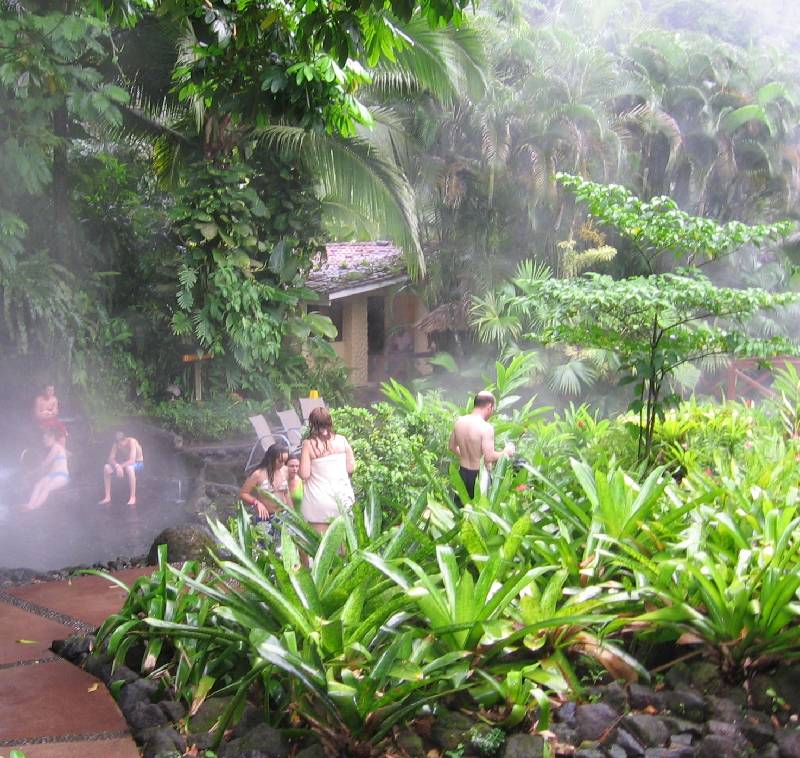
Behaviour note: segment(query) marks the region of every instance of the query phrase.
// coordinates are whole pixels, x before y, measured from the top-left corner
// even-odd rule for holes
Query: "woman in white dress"
[[[335,433],[330,412],[326,407],[313,409],[309,417],[309,437],[303,442],[300,461],[300,476],[303,481],[302,515],[317,532],[324,533],[330,523],[340,512],[340,506],[348,510],[355,500],[350,478],[356,465],[352,449],[346,438]]]

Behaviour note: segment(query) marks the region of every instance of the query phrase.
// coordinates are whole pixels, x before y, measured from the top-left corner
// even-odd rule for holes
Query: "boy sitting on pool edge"
[[[143,472],[143,452],[140,444],[135,438],[128,436],[123,431],[116,431],[115,436],[115,441],[110,451],[107,462],[104,466],[104,497],[98,504],[105,505],[111,503],[111,477],[113,473],[120,479],[126,473],[129,483],[129,498],[128,505],[136,505],[136,474]]]

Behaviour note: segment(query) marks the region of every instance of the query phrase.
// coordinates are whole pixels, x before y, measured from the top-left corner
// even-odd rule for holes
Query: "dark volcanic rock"
[[[706,730],[709,735],[714,735],[723,737],[735,743],[741,753],[745,753],[748,747],[747,742],[736,724],[715,720],[711,720],[706,723]]]
[[[703,724],[689,721],[675,716],[668,715],[664,715],[660,717],[662,721],[673,734],[688,734],[696,738],[702,737],[705,732]]]
[[[695,664],[690,667],[690,679],[692,687],[700,692],[708,694],[714,694],[720,691],[724,687],[718,665],[708,662],[701,662]]]
[[[707,701],[708,707],[708,715],[712,718],[733,723],[741,720],[743,714],[741,705],[726,697],[710,696]]]
[[[164,700],[158,704],[161,709],[170,722],[179,722],[186,714],[186,708],[180,702],[172,700]]]
[[[644,758],[694,758],[694,751],[691,747],[683,746],[676,746],[678,747],[661,748],[663,747],[648,748],[644,755]]]
[[[171,758],[182,756],[185,748],[185,742],[173,727],[161,727],[151,732],[144,744],[142,753],[144,758]]]
[[[773,740],[775,736],[775,730],[769,718],[764,714],[757,711],[748,711],[738,724],[741,730],[746,739],[756,748],[762,747]]]
[[[660,705],[660,699],[655,691],[649,687],[635,683],[629,686],[628,692],[630,707],[636,710],[642,710],[650,706],[656,706]]]
[[[106,655],[96,654],[87,657],[83,663],[83,667],[85,671],[91,674],[107,684],[111,675],[112,664],[110,659]]]
[[[181,527],[168,528],[162,531],[154,540],[149,551],[147,560],[149,565],[157,564],[158,557],[158,546],[166,543],[169,562],[180,562],[190,560],[207,561],[210,556],[209,552],[214,546],[214,540],[206,528],[199,525],[186,525]]]
[[[740,758],[743,754],[740,744],[735,740],[723,736],[715,735],[707,735],[699,744],[696,749],[695,754],[696,758]]]
[[[289,745],[285,737],[277,730],[265,724],[261,724],[239,739],[233,740],[225,746],[221,753],[222,758],[240,758],[245,755],[251,758],[287,758],[289,754]]]
[[[442,709],[437,715],[431,730],[430,736],[433,743],[444,750],[457,750],[460,743],[465,746],[468,742],[467,734],[474,722],[466,716],[457,712]]]
[[[595,703],[577,706],[576,715],[576,729],[581,741],[594,741],[603,739],[609,742],[613,741],[619,716],[616,711],[606,703]]]
[[[559,708],[554,711],[554,719],[560,723],[564,723],[570,726],[574,726],[577,706],[574,702],[566,702],[561,704]]]
[[[200,706],[195,714],[189,718],[188,725],[188,731],[192,734],[211,731],[218,719],[223,713],[231,701],[232,697],[214,697],[204,701]]]
[[[545,742],[543,737],[536,735],[525,734],[524,733],[511,735],[507,740],[502,754],[502,758],[543,758],[545,749]]]
[[[152,703],[138,702],[125,714],[129,724],[134,731],[139,731],[161,726],[167,723],[166,717],[160,708],[156,705]]]
[[[645,754],[645,746],[633,735],[625,729],[620,728],[616,737],[616,745],[623,749],[628,758],[639,758]]]
[[[699,722],[704,720],[707,715],[707,707],[705,701],[701,695],[693,690],[687,688],[670,691],[665,691],[660,694],[661,699],[667,709],[668,709],[675,715],[693,721]]]
[[[626,730],[634,736],[646,747],[657,747],[666,745],[670,735],[670,731],[661,719],[655,716],[644,714],[632,714],[625,717],[622,722]]]
[[[76,634],[70,636],[65,640],[56,640],[52,643],[51,650],[58,655],[67,660],[73,663],[80,664],[91,651],[94,643],[94,637]]]
[[[793,729],[783,729],[776,735],[779,751],[780,758],[800,758],[800,731]]]
[[[608,704],[620,715],[624,713],[628,708],[628,697],[626,691],[622,686],[615,682],[605,686],[599,686],[587,688],[586,693],[587,699],[591,699]]]
[[[316,743],[303,749],[298,752],[295,758],[326,758],[324,748],[318,743]],[[410,753],[411,758],[417,758],[414,754]],[[424,758],[425,754],[424,752],[420,755]]]
[[[574,758],[606,758],[605,753],[601,750],[594,748],[579,748],[574,754]]]
[[[142,678],[123,686],[119,694],[118,700],[121,710],[127,715],[138,703],[150,703],[159,690],[159,685],[154,681]]]
[[[119,681],[123,681],[128,684],[136,681],[140,679],[140,676],[135,672],[126,666],[119,666],[109,675],[109,682],[112,683]]]
[[[402,751],[411,758],[426,758],[426,750],[422,739],[417,732],[407,726],[401,727],[396,737],[396,742]],[[324,758],[324,749],[318,744],[309,747],[314,748],[318,748],[319,752],[320,758]]]
[[[573,728],[565,723],[555,723],[550,725],[550,730],[555,736],[557,741],[562,744],[577,746],[580,741],[577,731]]]
[[[665,676],[665,681],[668,686],[673,689],[683,688],[691,686],[691,672],[689,668],[685,663],[681,662],[671,667]]]

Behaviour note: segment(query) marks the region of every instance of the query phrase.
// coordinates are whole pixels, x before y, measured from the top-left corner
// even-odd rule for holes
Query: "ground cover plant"
[[[228,697],[212,731],[217,745],[245,707],[256,707],[266,722],[291,734],[314,733],[330,755],[380,755],[391,748],[397,726],[449,705],[505,729],[548,729],[550,708],[563,697],[580,695],[602,670],[606,680],[648,681],[654,648],[676,659],[689,653],[712,662],[726,682],[738,685],[775,665],[800,658],[800,553],[797,442],[784,434],[781,416],[736,404],[683,404],[655,428],[679,426],[685,437],[664,428],[672,446],[717,435],[721,444],[709,456],[683,457],[684,475],[676,479],[664,464],[647,470],[636,465],[635,442],[620,419],[598,422],[582,407],[546,419],[529,404],[511,402],[498,420],[498,429],[522,429],[518,464],[500,463],[486,492],[456,509],[452,495],[459,485],[444,459],[416,457],[413,468],[392,460],[394,476],[384,481],[375,461],[376,486],[361,493],[354,511],[340,515],[321,539],[295,513],[285,513],[278,543],[268,544],[243,513],[229,524],[209,523],[219,546],[213,563],[170,566],[163,552],[157,573],[137,581],[120,613],[108,618],[98,634],[98,646],[120,663],[134,664],[188,705],[188,725],[205,700]],[[456,410],[435,395],[416,396],[394,384],[387,393],[398,402],[377,408],[378,421],[389,429],[443,419]],[[367,429],[365,411],[342,409],[338,415],[356,440]],[[617,439],[628,439],[628,458],[596,454]],[[310,568],[301,561],[301,551],[313,556]]]

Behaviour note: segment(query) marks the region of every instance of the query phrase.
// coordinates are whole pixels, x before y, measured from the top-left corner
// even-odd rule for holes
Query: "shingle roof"
[[[407,274],[404,257],[401,251],[392,243],[385,241],[333,243],[326,244],[327,260],[316,264],[311,270],[308,280],[308,286],[316,292],[328,295],[353,288],[362,288],[377,289]]]

